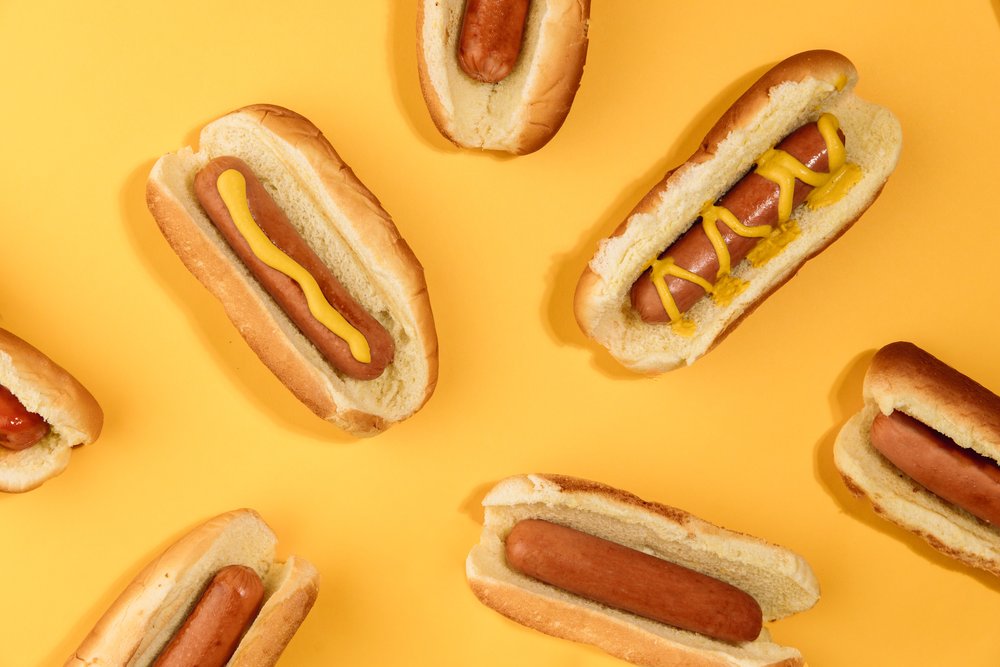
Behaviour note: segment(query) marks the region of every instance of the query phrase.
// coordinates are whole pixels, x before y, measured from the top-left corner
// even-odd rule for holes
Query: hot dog
[[[75,378],[40,351],[8,331],[0,329],[0,491],[21,492],[35,488],[50,478],[61,473],[68,466],[71,448],[97,440],[103,424],[103,412],[92,395]]]
[[[162,232],[187,267],[222,303],[231,320],[261,359],[290,390],[318,415],[357,435],[372,435],[415,413],[432,394],[437,379],[437,341],[422,268],[375,197],[362,185],[315,126],[292,111],[269,105],[253,105],[227,115],[202,128],[199,152],[186,148],[160,158],[147,181],[147,203]]]
[[[523,624],[554,636],[590,643],[618,657],[642,665],[794,666],[804,664],[798,650],[773,644],[762,623],[810,608],[818,599],[819,589],[812,571],[801,557],[755,538],[723,529],[674,508],[644,501],[628,493],[593,482],[563,476],[529,475],[503,479],[484,497],[485,519],[481,542],[471,550],[466,564],[468,583],[482,603]]]
[[[121,594],[66,663],[66,667],[82,667],[86,665],[178,667],[192,665],[241,667],[274,665],[316,600],[319,575],[310,563],[293,555],[284,564],[275,560],[276,537],[255,511],[243,509],[217,516],[188,533],[149,564]]]
[[[422,92],[433,121],[442,134],[458,146],[523,154],[538,150],[552,138],[566,118],[582,76],[586,56],[590,1],[582,0],[421,0],[418,5],[417,32],[418,70]]]
[[[581,330],[607,348],[622,365],[639,372],[656,373],[692,363],[719,342],[766,297],[792,277],[800,267],[848,229],[877,197],[898,160],[902,137],[898,122],[889,111],[855,97],[852,91],[858,75],[848,59],[831,51],[809,51],[784,60],[766,73],[723,114],[689,161],[668,173],[643,199],[611,236],[602,241],[577,284],[574,307]]]
[[[880,515],[926,539],[932,546],[968,564],[1000,575],[1000,397],[910,342],[896,342],[882,348],[874,355],[864,381],[865,407],[842,427],[834,447],[834,462],[848,487],[856,496],[867,497]]]

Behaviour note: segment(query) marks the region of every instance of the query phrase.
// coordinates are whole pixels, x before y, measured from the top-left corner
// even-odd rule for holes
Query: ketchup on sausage
[[[29,412],[11,392],[4,387],[0,386],[0,447],[16,451],[25,449],[37,443],[48,434],[50,427],[41,416],[35,413]]]

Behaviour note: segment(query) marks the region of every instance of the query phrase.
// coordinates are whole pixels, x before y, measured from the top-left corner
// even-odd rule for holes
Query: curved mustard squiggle
[[[666,283],[666,276],[678,277],[698,285],[708,294],[718,296],[720,281],[728,277],[724,297],[727,302],[746,287],[746,283],[732,276],[731,257],[717,223],[720,222],[737,234],[746,238],[774,239],[769,253],[756,253],[753,264],[758,267],[776,254],[799,232],[791,218],[795,180],[800,180],[814,188],[807,200],[809,207],[815,209],[834,203],[845,195],[861,177],[860,167],[846,162],[846,148],[838,133],[839,122],[833,114],[825,113],[817,120],[817,127],[826,145],[829,167],[828,172],[815,172],[787,152],[772,147],[757,159],[755,173],[779,185],[778,225],[745,226],[729,209],[707,202],[701,210],[702,227],[718,258],[719,264],[715,283],[709,282],[700,276],[677,265],[671,256],[655,257],[647,264],[653,284],[675,331],[688,336],[694,332],[693,322],[684,319]]]
[[[348,344],[353,358],[362,363],[371,363],[371,352],[369,344],[363,334],[353,326],[328,302],[316,280],[307,270],[273,244],[253,218],[249,208],[245,178],[241,172],[235,169],[227,169],[220,174],[217,180],[217,188],[239,232],[247,241],[253,253],[267,265],[293,279],[302,288],[311,314],[329,330]]]

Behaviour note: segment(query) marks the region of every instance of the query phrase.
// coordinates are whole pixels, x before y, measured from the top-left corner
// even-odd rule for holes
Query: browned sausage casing
[[[232,565],[224,568],[217,573],[180,629],[154,663],[154,667],[224,667],[236,649],[243,635],[258,613],[264,596],[264,586],[256,572],[250,568],[239,565]]]
[[[394,353],[394,342],[386,329],[356,302],[294,228],[246,163],[237,158],[228,156],[213,159],[195,177],[195,191],[201,205],[232,248],[265,290],[270,294],[298,328],[316,347],[324,358],[338,370],[353,378],[365,380],[377,378],[392,360]],[[220,174],[229,169],[236,169],[242,173],[246,181],[250,211],[255,221],[278,248],[306,269],[316,279],[328,302],[365,336],[371,350],[371,363],[363,363],[354,358],[347,343],[328,329],[311,314],[302,289],[293,279],[267,265],[253,254],[249,244],[236,227],[218,190],[217,181]]]
[[[25,449],[37,443],[49,432],[50,428],[41,416],[28,411],[18,399],[8,390],[0,385],[0,447],[17,451]]]
[[[526,575],[584,598],[673,626],[729,642],[751,641],[757,638],[762,628],[762,611],[755,599],[736,587],[684,567],[574,529],[540,520],[528,519],[516,524],[506,539],[506,559],[512,568]]]
[[[458,60],[462,70],[472,78],[487,83],[498,83],[509,75],[516,63],[521,50],[529,0],[467,0],[458,47]]]
[[[888,416],[879,413],[871,425],[871,444],[900,470],[933,493],[996,526],[1000,526],[1000,469],[996,462],[973,451],[959,446],[950,439],[919,421],[896,410]]]
[[[775,225],[778,221],[779,185],[751,171],[718,200],[717,205],[727,208],[746,226]],[[672,256],[678,266],[697,274],[711,283],[715,283],[719,264],[718,258],[698,218],[691,228],[662,253],[659,257]],[[827,146],[815,123],[810,123],[799,128],[780,142],[777,148],[790,154],[813,171],[828,172]],[[647,269],[631,287],[631,304],[644,321],[652,323],[670,321]],[[695,283],[667,275],[666,284],[682,314],[705,295],[705,291]],[[740,236],[719,220],[717,226],[729,250],[732,266],[743,260],[761,239]],[[796,179],[793,196],[793,208],[804,201],[814,188]]]

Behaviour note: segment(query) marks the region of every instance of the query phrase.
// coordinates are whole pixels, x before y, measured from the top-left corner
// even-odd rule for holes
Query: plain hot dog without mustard
[[[848,489],[855,495],[867,498],[878,515],[912,532],[948,556],[1000,576],[1000,396],[914,344],[902,341],[887,344],[876,352],[864,377],[864,407],[849,419],[840,430],[833,448],[834,462]]]
[[[479,543],[470,551],[465,568],[472,592],[485,605],[519,623],[554,636],[591,644],[627,661],[645,665],[804,667],[800,651],[773,643],[761,625],[809,608],[819,599],[819,587],[810,566],[798,555],[762,540],[714,525],[679,509],[642,499],[625,491],[587,480],[558,475],[530,474],[502,479],[484,498],[483,530]]]
[[[585,598],[679,628],[733,643],[751,641],[757,638],[762,628],[762,610],[754,598],[734,586],[679,565],[586,533],[546,521],[528,519],[518,522],[506,538],[505,551],[508,564],[521,573]]]
[[[311,341],[330,364],[352,378],[367,380],[379,377],[394,357],[394,343],[387,330],[355,301],[290,223],[287,216],[274,201],[246,163],[236,157],[219,157],[210,162],[195,176],[195,192],[201,205],[233,250],[263,287],[275,300],[304,335]],[[255,253],[255,249],[236,223],[233,211],[220,192],[223,175],[231,171],[237,171],[245,180],[245,196],[252,219],[273,245],[307,272],[303,283],[311,276],[325,300],[346,321],[338,323],[345,329],[338,334],[314,314],[301,282],[281,271],[273,268]],[[359,335],[355,343],[348,340],[350,335]]]
[[[933,493],[996,526],[1000,526],[1000,468],[997,463],[971,450],[960,447],[947,437],[915,419],[898,411],[893,411],[890,415],[876,414],[871,427],[871,444],[900,470]]]
[[[521,50],[529,0],[467,0],[462,25],[457,57],[462,70],[472,78],[485,83],[498,83],[508,76],[514,68]]]
[[[6,387],[0,386],[0,447],[15,451],[23,450],[37,443],[49,433],[50,427],[40,415],[28,411],[18,399]]]
[[[295,555],[282,562],[275,559],[277,537],[254,510],[243,509],[217,516],[189,532],[148,564],[123,591],[65,663],[66,667],[116,666],[135,665],[162,667],[265,667],[274,666],[313,605],[318,593],[319,576],[314,566]]]
[[[779,222],[779,199],[782,188],[777,183],[752,170],[716,202],[715,206],[728,210],[747,230],[739,232],[720,218],[713,222],[725,245],[725,249],[715,248],[706,231],[702,218],[698,218],[690,229],[658,257],[696,275],[701,281],[666,274],[665,282],[680,314],[684,313],[707,293],[705,288],[729,273]],[[829,172],[828,147],[816,123],[808,123],[790,134],[776,146],[776,150],[789,154],[809,171],[821,173]],[[671,320],[648,268],[633,285],[630,295],[632,306],[645,322],[667,322]],[[815,187],[795,178],[791,208],[795,208],[804,202]],[[725,260],[720,256],[720,251],[729,255]],[[844,141],[843,133],[838,130],[839,138]]]
[[[153,667],[224,667],[231,657],[244,633],[258,613],[264,597],[264,586],[258,574],[251,568],[240,565],[230,565],[220,570],[211,581],[192,612],[154,663]]]

